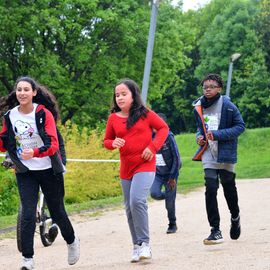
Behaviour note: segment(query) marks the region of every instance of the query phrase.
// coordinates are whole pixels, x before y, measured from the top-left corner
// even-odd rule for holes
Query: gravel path
[[[186,195],[178,194],[177,203],[178,233],[171,235],[166,235],[167,223],[164,201],[149,202],[149,207],[151,242],[153,256],[152,260],[133,264],[129,262],[132,247],[125,214],[122,208],[103,212],[95,218],[89,214],[71,216],[75,229],[81,240],[81,259],[74,267],[67,264],[67,248],[62,237],[58,237],[53,245],[47,248],[43,247],[37,235],[35,241],[35,261],[37,270],[67,270],[104,270],[108,269],[123,270],[136,269],[151,270],[248,270],[270,270],[270,179],[261,179],[259,180],[238,180],[237,185],[239,193],[239,201],[241,212],[242,234],[238,241],[231,240],[229,236],[230,217],[221,188],[218,196],[221,218],[221,229],[225,240],[223,244],[212,246],[203,246],[202,239],[208,236],[209,231],[204,202],[204,188],[199,189]],[[16,239],[5,239],[0,241],[0,270],[7,270],[19,269],[21,256],[16,247]]]

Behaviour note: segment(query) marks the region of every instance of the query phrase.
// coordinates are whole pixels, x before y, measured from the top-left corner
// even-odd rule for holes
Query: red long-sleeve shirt
[[[109,116],[106,128],[104,142],[104,146],[110,150],[116,149],[112,147],[113,140],[117,137],[121,138],[125,140],[125,145],[119,149],[120,151],[120,179],[131,179],[135,173],[142,172],[156,172],[156,164],[155,153],[160,149],[167,137],[169,129],[166,123],[154,112],[150,110],[147,114],[146,118],[140,118],[129,130],[126,127],[127,118],[121,117],[114,113]],[[151,161],[144,160],[141,156],[146,146],[150,149],[154,155]],[[152,140],[152,134],[154,128],[157,131],[154,140]]]

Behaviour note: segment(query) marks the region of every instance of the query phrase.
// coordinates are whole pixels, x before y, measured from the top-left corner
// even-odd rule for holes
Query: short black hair
[[[222,77],[220,75],[212,73],[210,73],[206,75],[201,82],[200,85],[203,86],[204,82],[208,80],[211,80],[216,81],[219,87],[223,88],[224,83]]]

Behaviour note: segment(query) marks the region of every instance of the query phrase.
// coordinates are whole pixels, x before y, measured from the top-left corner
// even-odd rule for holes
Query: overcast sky
[[[209,2],[211,1],[209,0],[183,0],[183,11],[186,11],[190,9],[196,9],[200,6],[202,6],[208,3]],[[174,0],[175,3],[177,3],[177,0]]]

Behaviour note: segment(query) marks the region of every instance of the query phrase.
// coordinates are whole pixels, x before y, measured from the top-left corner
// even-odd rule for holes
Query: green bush
[[[16,213],[18,209],[18,195],[17,186],[14,174],[12,170],[7,170],[1,167],[0,170],[0,216],[9,215]]]
[[[76,162],[68,161],[67,166],[67,172],[65,175],[65,188],[66,192],[65,199],[66,203],[79,203],[91,200],[104,199],[102,198],[119,196],[121,193],[121,188],[119,180],[119,163],[95,162]],[[118,151],[109,151],[103,148],[102,143],[102,138],[103,134],[99,131],[95,130],[91,131],[85,128],[80,130],[76,125],[68,123],[60,128],[66,144],[67,157],[74,159],[96,159],[94,160],[114,159],[119,160],[119,155]]]

